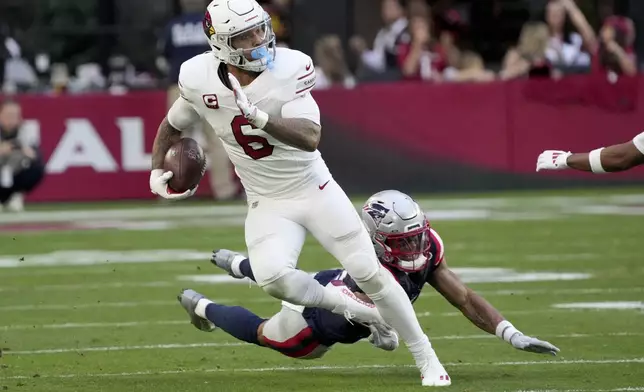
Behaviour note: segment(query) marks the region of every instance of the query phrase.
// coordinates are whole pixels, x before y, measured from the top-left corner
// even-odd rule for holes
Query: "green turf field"
[[[270,316],[280,305],[253,285],[227,283],[207,259],[212,248],[224,247],[243,251],[243,206],[210,207],[204,203],[170,208],[150,203],[154,210],[139,204],[120,214],[116,209],[105,215],[95,208],[65,213],[54,208],[19,215],[0,215],[0,391],[153,391],[408,391],[421,390],[419,376],[404,346],[389,354],[365,343],[335,347],[323,360],[295,361],[263,348],[239,343],[221,331],[207,334],[193,328],[175,298],[181,288],[191,287],[225,303],[245,305],[262,316]],[[599,191],[572,197],[530,195],[510,198],[435,199],[422,202],[444,240],[448,264],[506,315],[521,331],[551,341],[563,351],[557,358],[521,352],[475,328],[428,287],[416,304],[417,313],[453,381],[451,391],[644,391],[644,255],[642,251],[644,228],[644,192],[614,196]],[[299,267],[311,272],[339,265],[311,238],[303,250]],[[183,219],[170,217],[171,210]]]

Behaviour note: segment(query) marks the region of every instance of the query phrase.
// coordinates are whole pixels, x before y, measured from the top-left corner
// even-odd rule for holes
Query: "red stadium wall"
[[[558,81],[525,81],[479,85],[449,85],[399,84],[366,85],[352,91],[340,90],[315,92],[323,115],[324,129],[321,150],[338,181],[350,191],[367,192],[392,186],[417,192],[526,188],[632,182],[644,179],[643,169],[620,175],[596,176],[581,173],[534,174],[535,159],[540,151],[551,148],[585,150],[630,139],[644,128],[644,104],[638,96],[644,93],[644,79],[620,80],[617,84],[581,77]],[[157,125],[165,114],[166,92],[138,92],[122,96],[99,95],[50,97],[24,96],[20,98],[28,125],[39,134],[48,174],[42,185],[28,197],[33,201],[69,201],[152,198],[148,187],[149,155]],[[200,193],[208,193],[208,186],[201,186]]]

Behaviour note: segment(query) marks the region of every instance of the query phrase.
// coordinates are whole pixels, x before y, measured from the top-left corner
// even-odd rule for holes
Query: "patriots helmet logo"
[[[367,205],[363,208],[366,213],[372,218],[377,226],[379,225],[386,215],[390,210],[383,205],[377,202],[372,202]]]

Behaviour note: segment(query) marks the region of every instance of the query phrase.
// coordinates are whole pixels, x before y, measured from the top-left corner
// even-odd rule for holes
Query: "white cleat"
[[[378,348],[388,351],[393,351],[397,349],[399,345],[399,339],[398,335],[395,330],[385,325],[381,324],[372,324],[368,326],[372,333],[370,337],[369,335],[368,341]]]
[[[10,212],[20,212],[24,211],[24,195],[21,193],[14,193],[11,197],[6,204],[6,210]]]
[[[421,374],[422,386],[447,386],[451,385],[451,379],[436,355],[435,351],[432,348],[431,351],[424,362],[417,364],[420,370]]]

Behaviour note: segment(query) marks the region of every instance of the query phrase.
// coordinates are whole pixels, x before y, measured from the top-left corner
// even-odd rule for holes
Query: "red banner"
[[[580,77],[558,82],[521,82],[472,85],[434,85],[405,83],[362,86],[354,90],[331,90],[314,93],[324,117],[347,125],[358,134],[413,153],[447,158],[460,162],[503,172],[534,173],[536,155],[544,149],[570,149],[581,151],[628,140],[644,129],[644,103],[637,96],[644,91],[644,79],[624,80],[614,85]],[[47,175],[41,186],[28,197],[33,201],[71,201],[152,198],[148,184],[151,147],[158,125],[166,114],[166,92],[137,92],[122,96],[100,95],[48,97],[40,96],[24,96],[20,98],[28,128],[39,136],[42,150],[47,162]],[[208,185],[203,182],[199,193],[209,194]],[[642,170],[634,173],[642,178]]]

